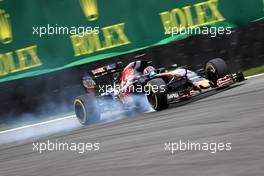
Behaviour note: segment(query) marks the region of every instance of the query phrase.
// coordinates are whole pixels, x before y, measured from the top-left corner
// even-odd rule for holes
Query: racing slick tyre
[[[153,79],[149,81],[148,81],[147,85],[149,86],[149,91],[147,95],[147,98],[149,102],[153,109],[158,111],[159,110],[167,109],[168,107],[167,94],[168,90],[167,85],[164,80],[160,78],[155,78],[157,79]]]
[[[215,87],[217,84],[217,80],[220,78],[222,78],[229,74],[230,74],[230,72],[225,61],[223,59],[219,58],[217,58],[210,60],[206,65],[206,70],[209,81],[210,80],[214,83]]]
[[[96,98],[88,94],[85,94],[78,97],[74,100],[74,107],[76,116],[81,124],[84,125],[94,124],[95,123],[100,121],[100,118],[101,116],[99,108],[97,107],[97,103]]]

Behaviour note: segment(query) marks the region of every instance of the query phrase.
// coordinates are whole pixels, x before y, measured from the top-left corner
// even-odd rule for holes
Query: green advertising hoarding
[[[22,0],[5,0],[0,2],[0,82],[22,78],[41,74],[59,70],[94,61],[108,58],[129,52],[183,38],[189,35],[183,34],[179,34],[172,37],[168,30],[178,28],[176,29],[191,27],[212,26],[236,27],[261,19],[264,15],[264,0],[258,0],[184,0],[180,1],[170,0]]]

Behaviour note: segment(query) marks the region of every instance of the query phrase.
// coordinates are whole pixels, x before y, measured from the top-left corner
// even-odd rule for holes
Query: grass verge
[[[264,73],[264,65],[263,65],[261,66],[260,66],[253,68],[247,70],[243,72],[244,74],[244,76],[247,76],[245,77],[254,75]]]

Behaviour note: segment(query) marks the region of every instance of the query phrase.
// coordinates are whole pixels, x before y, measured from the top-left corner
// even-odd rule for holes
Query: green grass
[[[7,129],[15,128],[15,126],[13,125],[0,124],[0,131],[9,130]]]
[[[264,73],[264,65],[261,66],[249,69],[243,72],[245,76],[250,76],[258,74]]]

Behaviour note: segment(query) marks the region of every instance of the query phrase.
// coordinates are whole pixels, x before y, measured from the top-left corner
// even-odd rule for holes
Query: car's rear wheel
[[[219,58],[217,58],[210,60],[206,65],[206,70],[209,81],[210,80],[214,83],[215,87],[217,84],[217,80],[220,78],[222,78],[229,74],[230,74],[230,72],[225,61],[223,59]]]
[[[74,102],[74,107],[76,116],[81,124],[84,125],[93,124],[100,121],[100,116],[101,116],[99,107],[97,107],[97,103],[96,98],[88,94],[84,94],[86,95],[82,95],[76,98]]]
[[[168,108],[167,94],[168,90],[167,85],[164,80],[160,78],[156,78],[149,81],[146,86],[148,86],[149,90],[147,93],[147,95],[148,101],[154,110],[162,110]]]

